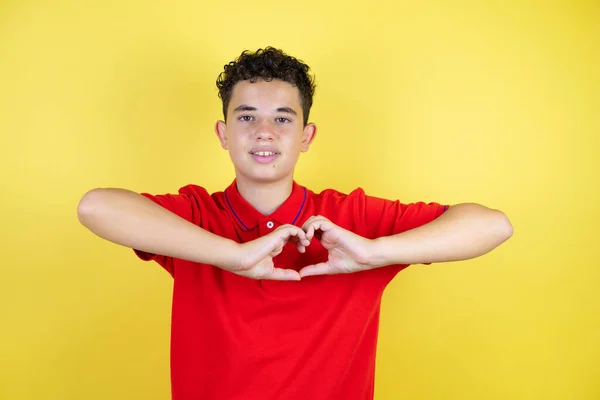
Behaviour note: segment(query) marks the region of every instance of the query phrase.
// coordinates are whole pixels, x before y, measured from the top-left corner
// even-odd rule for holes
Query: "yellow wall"
[[[123,187],[138,191],[171,192],[188,183],[202,184],[210,191],[221,190],[233,180],[233,169],[212,132],[213,122],[222,116],[214,82],[223,65],[242,51],[268,45],[281,47],[313,66],[318,84],[312,118],[321,128],[313,149],[301,158],[295,179],[317,191],[330,186],[346,192],[360,185],[370,194],[408,201],[477,202],[506,211],[515,226],[515,236],[495,252],[473,261],[410,268],[399,275],[385,294],[377,368],[376,399],[600,399],[600,257],[597,228],[599,222],[600,46],[600,7],[596,1],[539,2],[539,6],[520,2],[409,2],[405,4],[374,0],[353,7],[351,2],[312,0],[304,2],[169,2],[121,1],[49,2],[8,0],[0,4],[0,125],[2,152],[0,163],[2,259],[0,281],[0,399],[167,399],[169,392],[170,277],[156,265],[139,262],[130,250],[96,238],[76,221],[76,204],[86,190],[100,186]]]

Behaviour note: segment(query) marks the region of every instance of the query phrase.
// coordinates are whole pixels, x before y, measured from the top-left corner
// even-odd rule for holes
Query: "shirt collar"
[[[237,188],[235,178],[231,185],[225,189],[224,193],[227,208],[231,211],[238,224],[246,230],[250,230],[255,228],[260,223],[261,219],[267,217],[277,222],[281,225],[286,224],[295,224],[298,220],[306,204],[308,194],[306,188],[298,185],[294,180],[291,194],[277,210],[268,216],[263,215],[242,197]]]

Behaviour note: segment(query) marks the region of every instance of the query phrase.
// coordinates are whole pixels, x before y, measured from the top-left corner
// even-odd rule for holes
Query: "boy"
[[[216,122],[215,131],[223,149],[227,150],[235,168],[235,180],[224,191],[210,194],[200,186],[187,185],[176,194],[139,194],[122,189],[100,188],[86,193],[77,208],[80,221],[98,236],[133,249],[142,260],[154,260],[168,271],[174,279],[172,315],[171,364],[172,397],[176,400],[199,399],[328,399],[373,399],[376,348],[380,301],[385,287],[398,272],[410,264],[463,260],[487,253],[512,236],[512,226],[502,212],[474,204],[460,204],[449,207],[434,203],[407,204],[368,196],[359,188],[347,195],[330,189],[318,194],[294,182],[293,173],[300,153],[308,151],[318,130],[308,119],[315,85],[308,66],[279,50],[272,48],[245,53],[227,65],[217,80],[225,120]]]

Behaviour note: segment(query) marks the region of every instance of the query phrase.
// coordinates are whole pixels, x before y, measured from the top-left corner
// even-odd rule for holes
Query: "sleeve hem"
[[[151,261],[155,259],[157,255],[150,253],[135,249],[132,249],[137,257],[143,261]]]

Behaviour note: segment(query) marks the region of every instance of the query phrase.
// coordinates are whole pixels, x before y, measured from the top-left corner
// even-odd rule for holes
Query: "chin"
[[[268,183],[273,183],[278,182],[289,179],[293,179],[293,173],[284,173],[274,170],[277,168],[271,168],[275,171],[264,171],[266,170],[258,171],[252,171],[249,173],[245,173],[241,171],[236,174],[237,176],[241,176],[246,180],[254,182],[263,184]]]
[[[279,182],[286,179],[286,176],[282,176],[274,175],[270,176],[266,175],[256,175],[251,177],[251,179],[259,183],[272,183]]]

